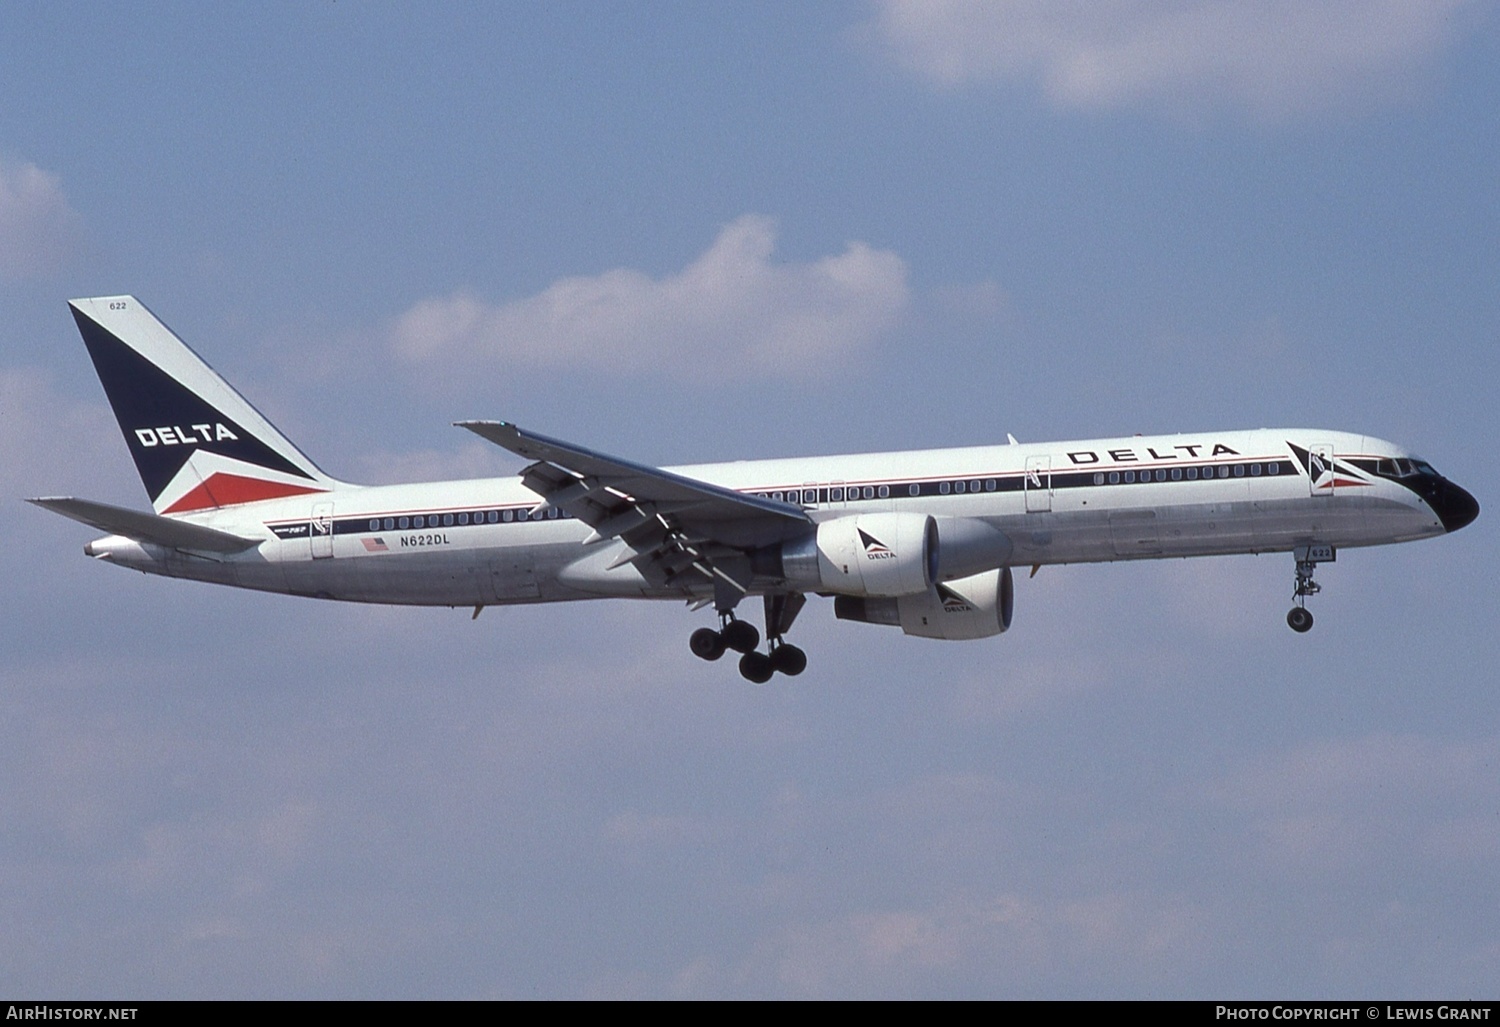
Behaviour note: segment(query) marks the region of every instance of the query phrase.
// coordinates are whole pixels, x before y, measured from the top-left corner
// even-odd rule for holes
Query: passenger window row
[[[877,485],[832,486],[800,489],[759,491],[751,493],[760,498],[802,505],[891,498],[893,487],[888,484]],[[907,496],[960,494],[998,491],[1002,483],[996,478],[976,479],[958,479],[935,482],[909,483],[904,487]]]
[[[1193,466],[1086,473],[1040,470],[1016,476],[940,480],[873,486],[834,486],[753,492],[757,497],[806,506],[839,502],[890,498],[894,494],[913,497],[958,495],[1043,489],[1062,489],[1091,485],[1110,485],[1155,482],[1208,480],[1217,478],[1274,476],[1295,471],[1286,462],[1267,461],[1207,466]]]
[[[1255,463],[1211,466],[1200,468],[1191,466],[1187,467],[1159,468],[1154,470],[1095,472],[1093,476],[1093,485],[1106,485],[1172,481],[1193,481],[1220,478],[1269,475],[1274,476],[1281,474],[1281,466],[1279,462],[1260,463]]]
[[[527,509],[508,508],[466,512],[369,518],[367,528],[350,526],[354,530],[389,531],[562,519],[570,519],[568,514],[554,507],[532,516]],[[1092,473],[1092,485],[1126,484],[1270,475],[1282,474],[1282,463],[1272,461],[1199,467],[1194,466]],[[757,497],[798,505],[808,505],[892,498],[891,484],[873,485],[825,486],[754,492]],[[1025,488],[1025,478],[1018,476],[1006,478],[966,478],[907,483],[903,489],[908,497],[941,496],[1017,491]],[[1086,476],[1042,471],[1040,477],[1032,476],[1031,488],[1055,488],[1088,483]]]
[[[555,508],[550,508],[544,512],[531,516],[527,509],[496,509],[481,511],[379,518],[369,518],[368,531],[426,529],[446,527],[533,521],[548,519],[568,519],[568,515]]]

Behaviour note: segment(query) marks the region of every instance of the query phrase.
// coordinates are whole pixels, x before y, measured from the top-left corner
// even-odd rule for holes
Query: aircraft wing
[[[797,505],[753,496],[523,430],[505,421],[464,421],[455,423],[503,448],[534,461],[521,472],[522,483],[543,498],[535,509],[559,508],[593,528],[587,544],[620,537],[629,549],[615,565],[631,562],[649,578],[670,583],[685,575],[702,574],[719,588],[726,585],[745,593],[752,576],[747,551],[805,533],[812,525],[805,511]]]
[[[68,497],[28,498],[30,503],[111,534],[175,549],[187,549],[227,554],[242,551],[258,545],[263,540],[246,538],[212,528],[172,518],[92,501]]]

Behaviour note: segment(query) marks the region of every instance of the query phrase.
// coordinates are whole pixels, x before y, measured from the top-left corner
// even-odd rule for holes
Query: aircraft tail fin
[[[130,295],[70,300],[71,310],[156,513],[177,514],[293,495],[328,491],[341,485],[322,471],[142,304]]]

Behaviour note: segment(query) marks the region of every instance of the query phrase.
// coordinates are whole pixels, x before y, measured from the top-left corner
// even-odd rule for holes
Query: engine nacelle
[[[938,543],[938,571],[935,580],[944,581],[969,577],[1006,564],[1012,555],[1013,545],[1009,537],[986,522],[976,518],[939,516],[934,518],[937,527]]]
[[[971,577],[1007,563],[1014,549],[1007,535],[980,519],[887,512],[837,518],[820,523],[813,534],[756,552],[751,559],[756,574],[781,579],[804,591],[888,597],[923,594],[933,583]]]
[[[782,544],[777,552],[780,565],[767,570],[801,590],[861,596],[896,596],[924,593],[937,578],[938,534],[932,516],[910,513],[873,513],[832,519],[819,524],[815,534]]]
[[[894,597],[838,596],[835,600],[835,613],[838,618],[899,627],[908,635],[949,640],[969,640],[1001,634],[1009,628],[1012,620],[1014,600],[1013,576],[1008,566],[948,582],[935,583],[919,594]]]

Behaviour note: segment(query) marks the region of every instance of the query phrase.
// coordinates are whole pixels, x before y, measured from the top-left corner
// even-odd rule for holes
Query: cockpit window
[[[1354,461],[1377,474],[1385,477],[1401,479],[1418,475],[1437,477],[1437,473],[1431,465],[1419,458],[1381,458],[1373,462],[1373,468],[1368,461]]]

